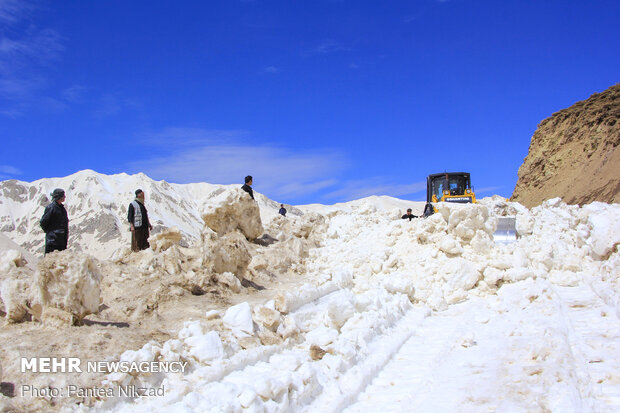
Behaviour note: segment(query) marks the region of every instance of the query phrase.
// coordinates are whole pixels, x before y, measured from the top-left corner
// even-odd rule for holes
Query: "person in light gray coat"
[[[128,211],[128,220],[130,224],[130,228],[132,235],[131,245],[132,251],[137,252],[151,247],[148,241],[149,235],[149,230],[153,229],[148,217],[148,211],[144,205],[145,199],[145,194],[141,189],[135,190],[136,199],[129,204]]]

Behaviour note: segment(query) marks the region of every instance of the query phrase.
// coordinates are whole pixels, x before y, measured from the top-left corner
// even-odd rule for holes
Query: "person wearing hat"
[[[409,219],[411,221],[412,218],[417,218],[419,217],[412,214],[412,209],[410,208],[408,208],[406,214],[402,216],[402,219]]]
[[[149,235],[149,230],[153,229],[148,218],[148,212],[144,205],[145,198],[145,194],[140,188],[135,191],[136,199],[131,202],[128,208],[128,220],[130,224],[130,228],[132,235],[131,245],[132,251],[137,252],[151,247],[148,241]]]
[[[51,193],[52,201],[46,208],[40,222],[41,226],[46,235],[45,240],[45,254],[54,251],[61,251],[67,249],[69,231],[68,222],[69,222],[67,212],[63,204],[65,200],[65,193],[63,189],[57,188]]]

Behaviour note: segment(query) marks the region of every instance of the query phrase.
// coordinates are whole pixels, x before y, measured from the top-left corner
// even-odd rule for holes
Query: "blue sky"
[[[153,178],[176,182],[241,183],[246,173],[254,176],[254,189],[284,203],[333,203],[375,194],[415,200],[425,199],[425,175],[446,170],[470,171],[479,196],[498,194],[510,197],[536,125],[548,116],[620,81],[620,1],[508,1],[466,0],[353,1],[339,0],[288,1],[234,0],[211,1],[101,0],[50,1],[0,0],[0,179],[34,180],[92,169],[105,174],[144,172]]]

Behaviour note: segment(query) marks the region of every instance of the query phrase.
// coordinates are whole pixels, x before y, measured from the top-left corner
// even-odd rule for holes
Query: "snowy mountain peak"
[[[0,182],[0,230],[15,242],[36,255],[43,251],[44,235],[38,223],[45,207],[51,200],[50,193],[57,187],[66,191],[66,206],[70,221],[70,234],[69,247],[79,251],[84,251],[99,257],[106,257],[122,246],[129,244],[129,235],[126,217],[128,204],[134,199],[135,190],[139,188],[145,191],[149,216],[156,232],[163,228],[178,227],[188,242],[198,238],[203,222],[200,214],[212,198],[236,185],[215,185],[206,183],[174,184],[163,181],[155,181],[143,173],[129,175],[125,173],[107,175],[88,169],[65,177],[40,179],[30,183],[14,180]],[[276,214],[279,204],[256,192],[255,193],[262,215]]]

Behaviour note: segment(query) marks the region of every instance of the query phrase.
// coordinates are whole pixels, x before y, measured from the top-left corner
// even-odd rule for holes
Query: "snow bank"
[[[485,339],[448,318],[451,310],[464,306],[470,314],[481,304],[486,308],[462,320],[475,324],[499,341],[503,333],[512,347],[499,351],[487,342],[481,359],[488,360],[488,354],[500,354],[512,363],[492,365],[488,370],[500,374],[512,394],[519,394],[519,383],[527,382],[523,404],[537,398],[536,386],[553,389],[545,404],[566,411],[579,404],[571,398],[580,384],[579,379],[557,384],[556,373],[570,371],[571,365],[556,369],[575,346],[571,328],[561,325],[563,313],[581,308],[579,300],[567,309],[553,301],[562,289],[590,287],[606,304],[596,308],[598,314],[620,316],[620,268],[618,206],[594,203],[580,208],[553,199],[532,210],[496,197],[474,205],[441,204],[438,213],[426,219],[400,220],[395,213],[363,202],[322,215],[311,213],[298,217],[272,217],[266,223],[263,244],[247,242],[263,230],[249,234],[247,220],[236,215],[252,202],[244,192],[232,191],[221,194],[220,205],[207,215],[201,243],[189,249],[175,244],[160,252],[146,251],[123,258],[162,285],[159,299],[171,294],[172,288],[180,286],[224,284],[231,290],[239,288],[234,275],[291,271],[309,281],[295,290],[281,290],[267,303],[241,303],[221,312],[209,312],[199,320],[187,321],[176,336],[162,344],[153,342],[136,351],[123,352],[122,359],[155,361],[180,360],[189,363],[185,374],[111,374],[106,379],[105,385],[167,386],[165,397],[134,400],[106,400],[97,407],[122,411],[150,411],[163,408],[173,411],[340,411],[352,402],[404,345],[417,337],[412,347],[435,351],[435,336],[423,342],[424,334],[436,327],[446,340],[433,356],[436,361],[448,354],[455,357],[439,375],[450,379],[452,371],[466,368],[468,362],[459,363],[464,351],[476,352]],[[516,215],[520,239],[509,245],[495,245],[492,236],[499,216]],[[540,328],[523,321],[548,316],[547,323]],[[513,321],[515,326],[492,336],[499,326]],[[426,317],[439,319],[430,327],[422,325]],[[523,346],[520,335],[529,341],[540,336],[541,340]],[[512,398],[499,407],[511,407]]]

